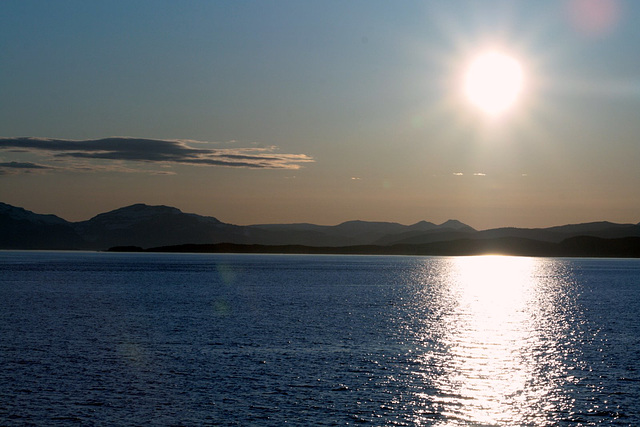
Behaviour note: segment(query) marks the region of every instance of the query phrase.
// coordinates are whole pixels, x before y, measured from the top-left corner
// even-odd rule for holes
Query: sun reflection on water
[[[440,342],[440,347],[424,352],[419,361],[421,367],[414,374],[422,377],[435,391],[416,396],[429,410],[416,414],[415,423],[432,425],[444,418],[443,424],[504,425],[548,425],[550,415],[567,405],[559,390],[567,375],[559,345],[564,333],[562,319],[563,290],[562,271],[552,271],[559,266],[542,259],[519,257],[481,256],[451,258],[444,260],[447,272],[439,283],[427,283],[428,286],[441,288],[438,299],[425,302],[441,312],[437,320],[423,329],[421,342]]]

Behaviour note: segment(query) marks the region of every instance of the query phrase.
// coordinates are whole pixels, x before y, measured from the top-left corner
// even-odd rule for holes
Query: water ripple
[[[29,253],[0,253],[0,363],[0,425],[116,424],[121,425],[325,425],[348,424],[391,425],[639,425],[640,365],[640,262],[636,260],[573,260],[497,257],[431,258],[407,257],[215,256]]]

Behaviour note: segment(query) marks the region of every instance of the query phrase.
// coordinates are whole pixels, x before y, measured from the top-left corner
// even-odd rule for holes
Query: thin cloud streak
[[[56,169],[45,165],[29,162],[21,162],[11,161],[9,162],[0,162],[0,175],[8,175],[22,173],[28,173],[41,172],[49,170]]]
[[[236,167],[260,169],[299,169],[302,163],[314,162],[313,158],[304,154],[279,154],[276,146],[244,148],[193,148],[188,144],[213,144],[208,142],[181,140],[165,140],[123,137],[115,137],[93,140],[73,140],[27,137],[15,137],[11,138],[0,138],[0,150],[28,152],[48,156],[58,160],[65,159],[104,160],[204,166]]]
[[[30,162],[20,162],[13,161],[9,162],[4,162],[0,163],[0,167],[4,168],[27,169],[51,169],[51,167]]]

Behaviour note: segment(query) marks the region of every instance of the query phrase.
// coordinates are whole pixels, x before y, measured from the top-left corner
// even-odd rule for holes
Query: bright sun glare
[[[466,73],[465,80],[465,92],[470,102],[491,116],[496,116],[508,110],[515,102],[522,89],[523,79],[523,71],[519,62],[511,56],[498,52],[489,52],[480,55],[473,60]]]

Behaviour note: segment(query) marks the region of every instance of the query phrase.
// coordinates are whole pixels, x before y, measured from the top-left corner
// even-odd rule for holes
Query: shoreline
[[[118,246],[109,248],[106,252],[187,253],[210,253],[301,254],[354,255],[404,255],[449,256],[500,255],[546,257],[585,257],[608,258],[640,258],[640,237],[631,237],[608,239],[586,236],[567,238],[559,243],[546,242],[521,238],[467,239],[421,244],[403,244],[387,246],[367,245],[342,246],[270,245],[225,243],[205,244],[186,244],[144,248],[136,246]]]

